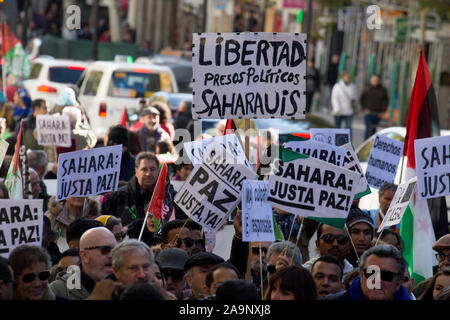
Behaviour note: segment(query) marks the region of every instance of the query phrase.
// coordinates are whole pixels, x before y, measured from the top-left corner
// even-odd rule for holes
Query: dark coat
[[[126,152],[122,154],[121,164],[119,180],[128,182],[134,175],[135,177],[135,157],[131,155],[129,151],[127,150]]]
[[[386,111],[389,103],[389,98],[387,90],[380,84],[376,86],[370,86],[365,89],[361,96],[360,101],[363,110],[368,110],[374,113],[382,113]]]

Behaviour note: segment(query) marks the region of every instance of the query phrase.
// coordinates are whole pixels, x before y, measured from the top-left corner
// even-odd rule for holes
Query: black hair
[[[62,253],[61,254],[61,258],[68,256],[72,256],[76,257],[79,256],[79,248],[71,248],[66,250]]]
[[[247,300],[254,301],[259,300],[257,287],[252,283],[245,280],[240,279],[236,280],[230,280],[225,282],[217,288],[216,295],[216,300]]]
[[[175,219],[164,224],[161,231],[161,235],[163,240],[165,241],[169,240],[167,238],[170,231],[170,230],[178,228],[180,228],[185,224],[185,220]]]
[[[207,272],[205,283],[209,289],[214,279],[213,278],[213,274],[217,269],[224,268],[232,270],[235,272],[239,280],[240,276],[240,274],[238,270],[234,265],[230,263],[224,262],[225,263],[220,263],[212,267],[208,273]]]
[[[311,268],[311,274],[313,273],[314,267],[318,262],[332,263],[338,266],[341,272],[340,275],[340,280],[342,280],[343,276],[343,268],[340,262],[333,256],[329,255],[325,255],[318,258],[313,264]]]
[[[189,219],[186,223],[186,227],[190,230],[202,230],[202,226],[196,222],[192,220]]]
[[[85,232],[90,229],[97,227],[104,227],[104,225],[99,221],[93,219],[89,219],[84,217],[80,217],[82,218],[77,219],[70,223],[67,229],[66,234],[66,239],[67,243],[74,239],[80,239],[84,232]]]
[[[31,105],[31,109],[34,110],[36,108],[40,108],[43,102],[44,104],[45,102],[45,100],[43,99],[36,99],[32,101]]]
[[[164,298],[160,291],[152,285],[147,283],[135,283],[129,287],[124,290],[120,297],[120,300],[164,300]]]

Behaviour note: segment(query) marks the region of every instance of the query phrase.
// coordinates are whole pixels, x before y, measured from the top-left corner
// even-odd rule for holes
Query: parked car
[[[31,73],[28,79],[23,82],[24,86],[27,90],[33,100],[38,98],[46,100],[49,107],[52,108],[56,105],[59,95],[60,90],[64,88],[68,85],[76,87],[78,81],[84,71],[90,63],[85,61],[67,60],[57,59],[47,56],[45,57],[37,57],[32,63]]]
[[[116,62],[110,61],[99,61],[93,63],[86,69],[81,81],[79,99],[81,104],[85,109],[90,124],[99,140],[103,140],[103,137],[108,127],[118,124],[125,107],[128,114],[137,114],[139,107],[139,102],[140,98],[149,98],[157,91],[178,92],[178,87],[173,73],[169,67],[145,64]]]
[[[149,100],[149,104],[150,104],[155,101],[161,101],[167,103],[170,108],[171,108],[173,114],[176,111],[181,101],[186,100],[190,100],[191,102],[193,101],[193,97],[192,93],[170,93],[162,91],[161,91],[154,93],[150,99]]]

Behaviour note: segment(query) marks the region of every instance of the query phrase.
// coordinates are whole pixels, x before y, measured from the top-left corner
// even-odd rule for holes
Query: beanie
[[[357,207],[351,207],[350,212],[347,218],[347,222],[346,222],[349,229],[350,229],[356,224],[362,222],[367,223],[371,228],[373,233],[375,229],[375,227],[373,221],[371,217],[368,213],[366,213],[359,208]]]

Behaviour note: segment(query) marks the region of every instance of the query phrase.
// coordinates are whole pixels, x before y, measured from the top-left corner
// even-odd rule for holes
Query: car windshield
[[[49,80],[55,82],[61,83],[76,84],[77,82],[84,70],[84,68],[74,68],[63,66],[60,66],[56,67],[50,67],[49,70]]]
[[[357,155],[358,158],[360,162],[367,162],[374,142],[374,135],[367,140],[363,143],[362,147],[358,150]],[[405,138],[401,135],[397,133],[393,132],[387,132],[383,134],[383,135],[391,139],[392,139],[403,142]]]
[[[31,72],[29,78],[27,79],[37,79],[39,76],[40,72],[42,68],[42,64],[40,63],[34,63],[32,66]]]
[[[172,92],[171,79],[170,75],[165,73],[153,73],[146,71],[147,72],[124,71],[113,71],[109,95],[114,97],[131,98],[139,98],[143,97],[148,98],[152,96],[155,91],[163,91]]]

